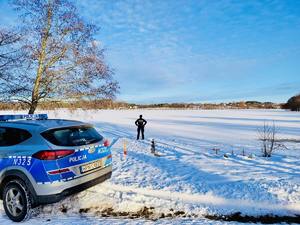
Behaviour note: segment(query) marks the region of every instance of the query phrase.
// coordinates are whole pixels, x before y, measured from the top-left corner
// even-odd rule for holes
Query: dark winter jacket
[[[141,118],[137,119],[135,122],[136,126],[140,127],[144,127],[147,123],[147,121],[145,119]]]

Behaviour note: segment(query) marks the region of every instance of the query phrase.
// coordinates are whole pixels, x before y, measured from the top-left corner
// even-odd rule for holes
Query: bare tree
[[[104,98],[113,98],[118,90],[118,84],[113,78],[113,72],[104,61],[104,56],[103,51],[94,37],[96,33],[99,29],[95,26],[86,22],[80,17],[74,4],[68,0],[14,0],[13,5],[22,19],[22,24],[20,28],[24,35],[23,37],[22,50],[26,57],[22,67],[5,81],[1,83],[9,90],[3,96],[27,104],[29,108],[29,114],[33,114],[40,102],[48,99],[61,100],[95,99]]]
[[[19,43],[21,36],[21,35],[15,32],[5,29],[0,29],[0,78],[0,82],[6,79],[18,65],[20,65],[22,58],[20,47],[19,49],[17,45]],[[3,92],[3,88],[1,91]]]
[[[262,128],[258,130],[258,136],[261,143],[261,147],[263,155],[263,157],[271,157],[272,153],[276,150],[283,147],[286,148],[281,142],[280,144],[277,138],[278,130],[276,126],[274,120],[272,126],[265,122]]]

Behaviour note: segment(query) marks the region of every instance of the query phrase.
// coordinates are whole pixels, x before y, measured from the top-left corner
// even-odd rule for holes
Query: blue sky
[[[121,87],[118,99],[130,102],[141,103],[176,102],[223,102],[245,100],[284,102],[291,96],[300,92],[300,0],[176,0],[82,0],[77,2],[78,9],[84,18],[99,25],[101,29],[96,37],[99,42],[106,50],[106,57],[109,64],[115,71],[115,76]],[[17,20],[7,4],[7,0],[0,0],[0,24],[8,25]]]

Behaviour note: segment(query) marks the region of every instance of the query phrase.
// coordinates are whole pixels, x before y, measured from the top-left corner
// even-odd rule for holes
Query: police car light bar
[[[48,115],[46,114],[26,114],[24,115],[0,115],[0,121],[4,121],[21,120],[44,120],[48,119]]]

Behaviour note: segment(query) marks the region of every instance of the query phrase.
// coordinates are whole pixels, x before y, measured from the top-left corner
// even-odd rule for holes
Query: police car
[[[110,149],[112,145],[106,140],[94,129],[92,125],[78,121],[55,119],[48,119],[47,114],[37,114],[33,115],[6,115],[0,116],[0,197],[3,201],[4,210],[9,218],[16,222],[22,221],[30,216],[31,209],[39,205],[57,202],[66,196],[84,190],[105,180],[110,178],[112,173],[112,157]]]

